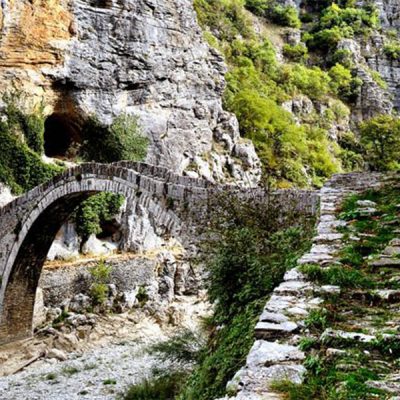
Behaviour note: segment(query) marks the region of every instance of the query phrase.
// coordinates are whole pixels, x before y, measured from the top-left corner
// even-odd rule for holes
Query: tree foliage
[[[83,131],[84,141],[80,151],[85,160],[108,163],[122,160],[141,161],[146,157],[149,140],[142,132],[139,126],[137,117],[125,114],[121,114],[120,116],[116,117],[112,124],[108,126],[99,122],[97,118],[93,117],[88,120],[85,125]]]
[[[389,115],[380,115],[361,124],[360,128],[361,134],[361,142],[365,151],[365,157],[372,169],[380,171],[395,170],[399,169],[400,163],[400,120],[398,117]]]
[[[210,300],[215,304],[208,345],[204,350],[192,375],[177,398],[181,400],[212,400],[225,394],[226,384],[243,364],[250,348],[254,342],[254,326],[268,296],[272,290],[281,280],[286,270],[294,266],[297,258],[309,245],[307,239],[312,232],[313,220],[306,220],[294,211],[284,214],[276,205],[255,203],[253,199],[246,201],[230,196],[220,196],[215,202],[208,233],[204,248],[208,269],[208,289]],[[288,210],[295,209],[289,205]]]
[[[75,220],[78,234],[86,241],[92,233],[96,235],[102,232],[102,225],[109,221],[118,214],[121,207],[124,201],[124,196],[111,193],[100,193],[86,200],[79,205],[75,211]]]

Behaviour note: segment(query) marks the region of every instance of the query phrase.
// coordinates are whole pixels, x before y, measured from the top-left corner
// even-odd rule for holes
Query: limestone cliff
[[[400,92],[399,88],[400,76],[400,62],[397,60],[393,60],[385,53],[384,48],[390,36],[399,38],[400,32],[400,3],[396,0],[377,0],[372,3],[378,10],[380,25],[379,29],[374,30],[367,38],[358,37],[353,39],[343,39],[338,45],[337,49],[351,52],[352,61],[355,63],[357,76],[362,79],[363,83],[356,103],[352,110],[352,119],[358,122],[370,118],[375,115],[389,113],[400,108]],[[277,3],[286,6],[295,7],[299,12],[303,9],[306,2],[302,2],[298,0],[278,0]],[[388,87],[383,87],[375,80],[373,75],[374,71],[378,73]],[[361,7],[371,3],[365,0],[357,0],[356,6]]]
[[[245,184],[254,183],[259,179],[259,162],[251,144],[240,139],[236,118],[223,110],[221,98],[225,86],[224,75],[226,69],[222,57],[205,43],[190,0],[170,0],[161,2],[156,0],[2,0],[0,12],[1,27],[0,50],[0,89],[5,90],[13,84],[30,94],[33,102],[42,100],[50,105],[46,111],[77,129],[87,115],[95,115],[102,121],[108,123],[119,113],[137,114],[145,131],[152,140],[147,161],[168,167],[179,173],[186,171],[191,176],[202,176],[215,181],[234,181]]]

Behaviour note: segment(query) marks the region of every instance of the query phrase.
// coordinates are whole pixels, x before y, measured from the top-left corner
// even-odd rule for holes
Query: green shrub
[[[180,365],[184,367],[188,364],[198,362],[200,359],[206,343],[205,344],[204,336],[200,333],[195,332],[189,329],[183,329],[165,342],[158,343],[150,347],[150,353],[156,353],[160,359]]]
[[[146,380],[139,384],[130,387],[126,394],[124,395],[123,400],[174,400],[176,395],[178,394],[182,384],[185,380],[186,376],[185,372],[173,372],[170,374],[156,377],[151,380]]]
[[[341,287],[358,288],[374,288],[374,283],[362,272],[353,268],[345,266],[332,266],[328,268],[322,268],[316,265],[303,265],[300,269],[311,281],[315,281],[324,285],[336,285]]]
[[[62,172],[62,168],[58,166],[43,163],[39,155],[34,152],[13,133],[12,134],[6,124],[0,122],[0,142],[2,146],[0,160],[0,181],[8,185],[15,194],[20,194],[35,187],[51,179],[56,175]]]
[[[93,282],[90,288],[90,295],[92,299],[94,305],[100,305],[104,303],[107,298],[108,294],[108,290],[109,290],[107,285],[110,279],[110,275],[112,271],[112,267],[106,264],[104,260],[98,262],[97,266],[91,269],[90,272]]]
[[[376,29],[379,25],[379,18],[377,8],[367,6],[361,7],[350,7],[346,5],[342,7],[335,3],[332,3],[324,9],[318,23],[311,32],[305,35],[305,40],[311,49],[332,53],[333,54],[337,49],[337,45],[342,38],[352,38],[357,34],[368,35],[372,29]]]
[[[340,49],[342,50],[337,50],[331,55],[332,60],[331,62],[333,65],[340,64],[346,68],[351,69],[352,69],[353,65],[354,65],[353,60],[353,55],[351,51],[350,50]]]
[[[140,286],[137,293],[136,297],[137,301],[138,299],[139,305],[143,307],[147,302],[149,300],[149,296],[145,287],[144,286]]]
[[[84,141],[80,150],[83,157],[88,161],[94,161],[108,163],[122,160],[141,161],[146,157],[149,140],[141,131],[136,117],[124,114],[120,114],[113,122],[110,126],[103,125],[95,118],[90,118],[86,123],[83,129],[83,135]]]
[[[347,68],[340,64],[337,64],[329,70],[329,75],[331,79],[331,86],[333,91],[341,98],[346,101],[353,102],[357,99],[362,85],[362,80],[356,77],[353,77],[352,72]]]
[[[307,47],[306,46],[302,44],[298,44],[293,46],[286,43],[283,47],[283,55],[290,60],[294,62],[301,62],[307,59],[308,51]]]
[[[388,57],[393,60],[400,60],[400,41],[396,40],[394,40],[385,44],[384,48],[384,52],[386,55]]]
[[[266,15],[266,13],[270,7],[271,5],[271,1],[267,0],[246,0],[245,5],[248,10],[257,15],[262,16]]]
[[[269,15],[272,21],[280,25],[295,28],[301,28],[301,22],[298,13],[295,7],[287,6],[276,5],[269,11]]]
[[[360,126],[361,140],[365,153],[365,157],[372,169],[380,171],[395,170],[399,169],[400,155],[400,119],[397,117],[389,115],[380,115],[364,122]]]
[[[14,91],[3,94],[3,100],[5,104],[5,108],[2,116],[3,120],[0,124],[0,142],[2,146],[0,160],[0,181],[6,184],[10,187],[14,194],[20,194],[36,186],[49,180],[62,171],[61,167],[54,165],[46,164],[40,159],[43,152],[44,134],[44,125],[43,104],[35,112],[29,113],[25,113],[18,104],[22,103],[22,92]]]
[[[208,234],[209,240],[204,245],[204,253],[207,257],[209,276],[207,283],[210,299],[214,304],[214,314],[208,344],[202,353],[197,366],[177,398],[181,400],[211,400],[224,395],[226,384],[243,364],[250,348],[254,342],[254,326],[269,294],[282,278],[285,271],[295,265],[297,258],[309,245],[307,239],[313,229],[307,222],[302,230],[301,223],[296,213],[287,215],[284,220],[278,209],[268,207],[264,204],[254,204],[253,200],[244,202],[229,196],[216,199],[212,207],[213,213]]]
[[[102,226],[107,222],[111,221],[112,218],[118,214],[124,201],[124,196],[111,193],[100,193],[81,203],[75,211],[74,217],[77,229],[77,233],[85,240],[87,240],[91,234],[99,235],[102,231]]]
[[[314,331],[319,331],[317,332],[323,331],[328,327],[330,323],[329,320],[329,311],[324,308],[320,308],[322,309],[312,309],[304,321],[306,327],[311,330]]]

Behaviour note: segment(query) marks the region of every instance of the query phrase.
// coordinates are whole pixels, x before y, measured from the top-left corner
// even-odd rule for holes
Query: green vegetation
[[[318,22],[313,28],[310,33],[306,34],[304,39],[310,49],[315,50],[322,51],[327,53],[336,51],[339,41],[344,38],[352,38],[356,35],[368,35],[371,31],[379,26],[379,18],[377,10],[373,5],[368,4],[363,7],[356,7],[351,4],[342,6],[332,3],[322,11]]]
[[[390,59],[395,60],[400,60],[400,41],[398,40],[392,40],[385,44],[384,48],[384,52]]]
[[[306,275],[309,280],[317,282],[323,285],[336,285],[341,287],[356,288],[370,288],[374,287],[373,282],[363,272],[347,266],[332,266],[328,268],[322,268],[317,265],[305,265],[300,268],[300,271]]]
[[[112,270],[111,266],[107,265],[104,260],[100,260],[96,267],[92,268],[90,271],[93,282],[90,288],[90,295],[92,299],[94,305],[102,305],[107,298],[109,290],[107,284],[109,283]]]
[[[158,343],[150,347],[151,353],[156,353],[160,359],[167,362],[174,363],[178,365],[185,365],[199,361],[201,357],[201,353],[206,345],[203,334],[197,333],[187,329],[182,330],[167,341]]]
[[[202,235],[207,238],[203,244],[202,258],[206,258],[208,273],[207,285],[210,299],[214,305],[214,314],[204,322],[204,330],[202,334],[185,331],[165,342],[155,346],[151,350],[164,360],[172,363],[172,376],[166,377],[164,372],[161,385],[164,389],[164,379],[175,384],[163,393],[158,389],[160,383],[157,376],[149,382],[131,388],[130,395],[143,397],[125,397],[131,399],[147,399],[212,400],[225,394],[227,382],[244,363],[249,350],[254,342],[254,327],[267,298],[275,286],[281,281],[286,270],[295,266],[297,258],[310,246],[308,240],[312,234],[314,221],[303,217],[295,212],[293,207],[287,206],[289,211],[285,213],[269,204],[255,204],[253,199],[246,201],[230,196],[220,195],[211,206],[213,214],[210,218],[211,224]],[[175,372],[183,370],[187,371],[179,376],[180,381],[174,380]],[[187,375],[191,368],[193,373]],[[178,391],[175,385],[180,385]]]
[[[298,385],[288,382],[281,382],[274,385],[275,390],[284,392],[288,400],[308,400],[312,399],[335,400],[365,400],[367,393],[371,395],[378,395],[372,398],[384,399],[377,396],[384,393],[382,391],[369,388],[364,383],[369,380],[377,379],[378,375],[366,368],[360,368],[354,371],[346,372],[339,369],[341,364],[354,362],[354,357],[363,358],[362,354],[358,353],[328,361],[314,358],[314,363],[308,364],[314,372],[308,379],[306,384],[302,385]]]
[[[46,380],[53,381],[57,379],[57,374],[55,373],[48,373],[45,377]]]
[[[213,317],[208,323],[209,339],[191,376],[177,398],[181,400],[211,400],[223,395],[228,381],[244,362],[250,348],[254,341],[254,326],[269,294],[281,280],[286,270],[294,266],[298,256],[304,252],[309,245],[307,239],[311,234],[313,221],[304,221],[294,214],[288,215],[284,222],[280,219],[278,210],[259,204],[252,204],[252,201],[242,203],[235,199],[218,199],[219,204],[215,209],[215,214],[210,232],[210,241],[205,244],[205,253],[210,255],[207,263],[209,272],[208,288],[210,300],[214,303],[215,311]]]
[[[281,65],[276,59],[275,50],[265,35],[254,31],[251,18],[245,9],[282,25],[299,27],[300,23],[296,11],[290,7],[280,7],[272,0],[227,0],[223,2],[212,0],[195,0],[195,6],[199,21],[205,32],[205,36],[212,46],[216,47],[224,54],[229,66],[225,96],[225,107],[237,115],[242,136],[252,139],[263,165],[264,177],[270,185],[278,187],[320,185],[329,176],[344,169],[356,169],[362,167],[363,162],[359,152],[360,148],[340,138],[341,148],[329,138],[328,132],[333,123],[341,121],[348,116],[342,113],[346,108],[338,99],[350,104],[354,102],[359,94],[362,81],[355,75],[349,51],[336,49],[336,45],[341,38],[367,34],[379,26],[376,9],[367,5],[357,8],[350,2],[338,5],[329,3],[322,4],[321,17],[317,23],[310,22],[309,32],[304,33],[304,43],[283,45],[283,54],[290,63]],[[300,122],[282,107],[284,102],[301,97],[303,94],[313,101],[327,105],[326,116],[318,115],[317,111],[299,117]],[[327,61],[315,66],[308,60],[308,49],[328,52]],[[342,106],[335,108],[331,107],[334,101]],[[348,132],[342,136],[349,137],[352,133]],[[316,57],[309,58],[315,64]],[[342,110],[337,115],[334,110]]]
[[[361,142],[364,147],[365,157],[372,169],[380,171],[393,170],[398,170],[400,166],[400,119],[397,117],[389,115],[380,115],[362,123],[360,128],[361,134]]]
[[[329,322],[329,318],[330,316],[328,310],[324,308],[319,309],[311,310],[304,322],[306,327],[312,332],[316,332],[314,331],[320,332],[324,331],[330,324]]]
[[[0,123],[0,142],[2,146],[0,160],[0,181],[9,186],[14,194],[20,194],[36,186],[49,180],[62,171],[62,168],[56,165],[45,164],[41,159],[43,148],[44,119],[42,106],[32,113],[26,113],[21,110],[18,104],[22,95],[18,92],[4,94],[3,99],[6,105]]]
[[[99,235],[102,231],[102,226],[108,222],[119,213],[121,207],[124,201],[124,196],[111,193],[101,193],[96,195],[81,203],[76,210],[74,216],[78,234],[85,240],[87,240],[91,234]]]
[[[308,57],[308,51],[307,47],[303,44],[292,45],[286,44],[283,47],[283,55],[291,61],[294,62],[304,62]]]
[[[140,306],[142,307],[146,304],[149,299],[149,296],[144,286],[140,286],[137,293],[136,298],[138,301]]]
[[[380,28],[378,10],[372,2],[365,2],[361,7],[353,1],[306,1],[302,7],[312,14],[301,12],[302,27],[295,8],[278,6],[274,0],[195,0],[195,6],[200,23],[210,44],[218,49],[225,55],[229,68],[225,98],[225,107],[237,115],[242,136],[252,140],[261,159],[264,171],[264,178],[273,187],[278,187],[319,185],[334,172],[362,169],[366,160],[373,169],[398,169],[397,142],[394,147],[392,139],[399,136],[395,124],[391,124],[392,134],[386,135],[387,129],[379,125],[380,133],[372,131],[373,120],[360,128],[364,138],[362,147],[352,132],[343,132],[338,139],[338,145],[330,140],[329,131],[333,124],[346,121],[347,115],[334,113],[331,106],[334,99],[345,109],[343,102],[353,106],[359,96],[363,82],[357,75],[356,61],[350,50],[338,48],[339,41],[346,38],[366,40],[373,31]],[[285,26],[301,27],[303,34],[301,43],[283,45],[282,52],[288,63],[278,63],[274,48],[268,39],[268,34],[253,29],[254,15],[266,18],[270,22]],[[317,107],[326,106],[328,112],[323,116],[314,111],[305,115],[295,115],[296,119],[281,106],[303,95],[309,97]],[[397,37],[389,32],[384,52],[392,59],[398,59],[400,52]],[[366,68],[366,71],[381,88],[385,89],[387,85],[376,71]],[[378,137],[388,142],[391,149],[378,149]],[[377,116],[382,119],[397,118],[386,116]]]
[[[125,114],[120,114],[110,126],[102,124],[94,117],[90,118],[86,123],[83,130],[83,135],[84,141],[80,149],[80,153],[85,160],[107,163],[123,160],[136,161],[142,161],[147,154],[149,140],[142,132],[140,128],[136,117]]]
[[[71,376],[80,372],[80,371],[77,367],[73,366],[66,366],[62,368],[62,373],[67,376]]]
[[[332,284],[341,286],[341,295],[326,300],[322,309],[312,311],[304,322],[314,336],[302,338],[300,348],[308,353],[304,364],[307,369],[306,379],[300,386],[289,382],[277,382],[273,388],[282,392],[287,399],[294,400],[314,399],[319,400],[353,400],[376,399],[385,400],[390,397],[386,392],[372,388],[366,385],[367,380],[379,380],[393,371],[393,366],[397,365],[400,352],[400,348],[396,330],[390,329],[398,307],[376,300],[373,289],[398,288],[397,280],[393,281],[392,277],[398,277],[398,272],[384,269],[375,270],[368,265],[371,260],[385,248],[400,228],[399,208],[400,190],[393,181],[383,188],[348,197],[342,207],[340,218],[348,221],[348,225],[340,229],[347,245],[340,255],[342,265],[334,265],[327,268],[311,265],[301,266],[301,271],[309,278],[322,284]],[[369,343],[343,337],[320,336],[328,326],[336,330],[374,334],[377,338]],[[360,211],[359,200],[368,200],[376,202],[376,212],[372,215],[365,215]],[[333,355],[326,353],[328,348],[343,350]],[[385,333],[393,334],[392,337],[382,335]]]
[[[107,379],[103,381],[103,385],[114,385],[118,382],[114,379],[110,378],[108,379]]]
[[[125,395],[124,394],[123,400],[173,400],[179,392],[181,388],[182,382],[184,382],[186,376],[178,371],[167,375],[162,375],[157,377],[150,381],[145,381],[137,385],[131,387]]]

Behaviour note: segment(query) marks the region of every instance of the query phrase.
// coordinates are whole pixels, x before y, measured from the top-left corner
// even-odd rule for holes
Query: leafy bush
[[[0,181],[4,183],[10,187],[14,194],[20,194],[36,186],[49,180],[62,171],[62,167],[46,164],[40,159],[43,152],[44,119],[43,112],[43,106],[38,107],[36,111],[31,113],[27,113],[22,110],[20,106],[22,93],[15,91],[4,93],[3,98],[5,107],[0,124],[0,142],[2,146],[0,160]]]
[[[254,342],[254,326],[271,290],[281,281],[286,269],[293,267],[298,257],[308,246],[307,238],[311,235],[312,227],[311,221],[302,225],[303,220],[294,212],[283,218],[278,209],[264,204],[254,204],[254,201],[240,201],[231,196],[223,196],[215,200],[214,211],[210,219],[212,222],[208,234],[209,240],[203,245],[209,271],[208,288],[210,300],[214,303],[214,313],[208,345],[202,353],[198,365],[177,398],[181,400],[211,400],[224,395],[226,383],[243,364],[250,348]]]
[[[270,10],[269,15],[272,21],[280,25],[295,28],[301,28],[301,22],[298,13],[295,7],[287,6],[276,5]]]
[[[340,40],[344,38],[352,38],[357,34],[367,35],[372,29],[376,29],[379,25],[379,20],[377,8],[367,6],[355,8],[357,7],[346,6],[340,7],[337,3],[333,3],[324,9],[318,23],[311,32],[304,37],[311,49],[334,53]]]
[[[86,123],[83,129],[83,133],[84,141],[81,148],[81,154],[87,160],[108,163],[122,160],[141,161],[146,157],[149,140],[141,131],[136,117],[124,114],[120,114],[113,122],[110,126],[103,125],[95,118],[90,118]]]
[[[389,115],[380,115],[360,124],[361,142],[365,152],[365,157],[368,162],[370,167],[374,170],[382,171],[393,170],[397,170],[400,165],[400,119],[397,117]]]
[[[307,47],[305,45],[301,44],[294,45],[285,44],[283,47],[283,55],[290,60],[294,62],[299,62],[303,61],[307,59],[308,51]]]
[[[271,4],[271,1],[267,0],[246,0],[245,4],[247,9],[253,13],[261,16],[265,15]]]
[[[349,69],[338,63],[329,70],[329,75],[331,79],[331,86],[334,92],[338,94],[340,98],[350,102],[354,102],[357,98],[359,94],[360,88],[362,85],[362,80],[356,77],[353,77],[352,73]]]
[[[386,55],[388,57],[393,60],[400,60],[400,42],[396,40],[392,41],[391,41],[385,44],[384,48],[384,52]]]
[[[102,225],[109,221],[118,214],[121,207],[124,201],[124,196],[111,193],[100,193],[81,203],[75,211],[75,215],[74,217],[76,224],[78,234],[86,241],[92,233],[96,235],[102,232]]]
[[[184,368],[188,364],[196,362],[200,360],[201,354],[204,348],[205,344],[204,336],[200,333],[195,332],[188,329],[183,329],[168,340],[151,346],[150,351],[152,353],[156,353],[160,359],[177,364],[177,366],[182,365]]]
[[[363,272],[353,268],[345,266],[332,266],[328,268],[322,268],[316,265],[306,265],[301,267],[301,272],[305,274],[310,280],[315,281],[324,285],[336,285],[341,287],[360,288],[373,288],[374,286],[373,282],[369,280]]]
[[[93,282],[90,288],[90,295],[92,299],[94,305],[100,305],[104,303],[107,298],[108,292],[108,288],[107,283],[108,285],[110,279],[110,275],[112,270],[111,266],[107,265],[104,260],[98,262],[97,266],[91,269],[90,271],[93,281]]]
[[[35,114],[25,115],[21,122],[24,133],[28,146],[35,152],[40,155],[44,153],[44,132],[45,128],[44,121],[44,117],[42,113],[41,115]]]
[[[174,400],[176,395],[179,393],[182,384],[185,380],[186,376],[185,372],[172,372],[171,374],[167,374],[157,377],[152,380],[146,380],[139,384],[130,387],[127,393],[124,395],[123,400]]]
[[[13,133],[11,133],[9,128],[5,123],[0,123],[0,142],[2,146],[0,160],[0,180],[9,186],[15,194],[20,194],[32,188],[51,179],[62,171],[61,167],[45,164],[42,161],[39,155],[34,152]]]

